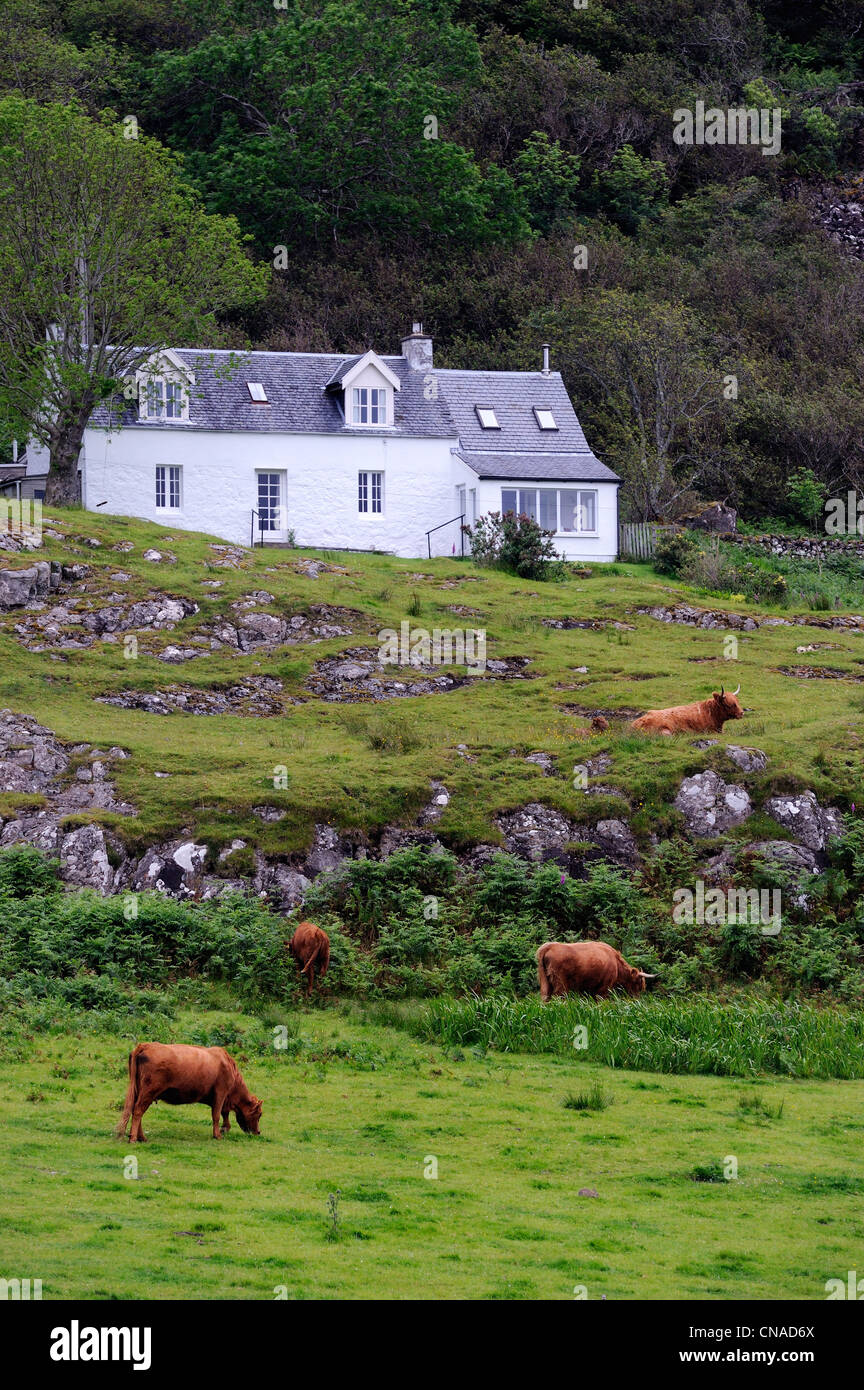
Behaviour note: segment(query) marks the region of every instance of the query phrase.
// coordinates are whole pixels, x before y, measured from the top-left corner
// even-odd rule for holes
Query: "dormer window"
[[[388,393],[385,388],[363,387],[355,387],[351,389],[352,411],[351,423],[355,425],[386,425],[388,421]]]
[[[195,374],[176,352],[166,349],[137,369],[134,379],[137,384],[138,412],[139,420],[146,421],[164,420],[189,422],[190,388],[195,385]],[[124,392],[128,400],[130,394],[127,388]]]
[[[554,431],[558,428],[551,410],[534,407],[534,412],[537,423],[540,429]]]
[[[251,400],[256,403],[269,404],[265,389],[262,383],[256,382],[246,382]]]
[[[489,429],[496,430],[500,428],[495,412],[493,408],[476,405],[475,410],[480,424],[483,429]]]
[[[148,419],[186,419],[187,396],[180,383],[160,378],[147,380],[145,388],[146,414]]]

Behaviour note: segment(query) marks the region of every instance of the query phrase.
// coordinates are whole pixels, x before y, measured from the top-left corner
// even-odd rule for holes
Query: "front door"
[[[283,474],[279,472],[258,472],[257,477],[257,514],[254,535],[256,541],[269,542],[283,541],[286,537],[287,531],[283,498]]]

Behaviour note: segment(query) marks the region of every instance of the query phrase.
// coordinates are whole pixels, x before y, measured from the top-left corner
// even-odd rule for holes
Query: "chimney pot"
[[[542,371],[544,375],[550,375],[550,363],[549,358],[550,348],[550,344],[542,344],[543,362]]]

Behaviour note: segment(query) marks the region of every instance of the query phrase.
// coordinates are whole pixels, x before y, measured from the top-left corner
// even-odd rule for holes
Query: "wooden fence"
[[[619,557],[624,560],[648,560],[653,556],[658,535],[662,528],[656,523],[643,522],[639,523],[620,523],[619,528]]]

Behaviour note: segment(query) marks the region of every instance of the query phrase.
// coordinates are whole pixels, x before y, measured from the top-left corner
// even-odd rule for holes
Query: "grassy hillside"
[[[31,615],[14,609],[1,619],[2,703],[35,716],[66,740],[121,746],[132,755],[115,767],[119,793],[138,809],[135,817],[103,816],[132,848],[184,833],[224,848],[237,835],[271,854],[308,846],[313,821],[359,828],[373,838],[386,824],[410,824],[429,799],[430,779],[442,780],[452,795],[439,824],[440,838],[456,848],[472,841],[500,842],[495,814],[539,799],[578,821],[625,814],[640,839],[675,826],[670,803],[682,776],[712,765],[718,752],[694,749],[690,740],[647,739],[627,732],[614,718],[608,735],[591,735],[588,715],[597,709],[616,715],[703,697],[721,685],[740,686],[747,717],[726,727],[722,740],[756,744],[770,757],[766,771],[750,781],[756,802],[773,791],[807,787],[842,807],[864,799],[860,714],[864,701],[864,634],[805,625],[737,633],[737,660],[726,660],[725,633],[658,622],[633,610],[682,599],[747,613],[741,599],[700,599],[682,585],[635,565],[593,566],[589,577],[535,585],[455,559],[418,562],[371,555],[331,554],[316,580],[302,572],[303,551],[239,551],[234,559],[206,537],[74,510],[52,518],[44,557],[89,566],[87,578],[64,585],[83,611],[145,599],[155,591],[195,601],[200,609],[169,630],[138,634],[137,657],[127,658],[122,633],[74,651],[44,641]],[[367,645],[377,651],[376,633],[407,620],[417,627],[483,626],[488,632],[488,658],[529,658],[522,679],[479,679],[442,693],[376,703],[330,703],[311,694],[306,684],[316,661]],[[157,658],[168,646],[186,646],[246,596],[262,590],[271,595],[254,609],[290,617],[319,604],[343,611],[353,635],[245,653],[226,648],[175,665]],[[282,681],[276,717],[144,713],[98,702],[119,692],[222,688],[254,675]],[[573,766],[603,751],[612,755],[612,769],[599,780],[617,794],[586,797],[573,783]],[[823,664],[841,675],[805,681],[779,672],[806,662]],[[524,756],[539,749],[553,755],[558,776],[547,776]],[[559,630],[542,624],[563,617],[594,622],[595,629]],[[279,822],[265,823],[251,809],[266,803],[287,813]],[[803,658],[795,647],[829,641],[833,649]],[[274,768],[287,767],[287,789],[274,789]],[[0,797],[0,814],[9,813],[20,798]],[[756,817],[736,832],[755,839]],[[144,560],[151,547],[176,559]],[[24,567],[29,556],[3,562]]]

